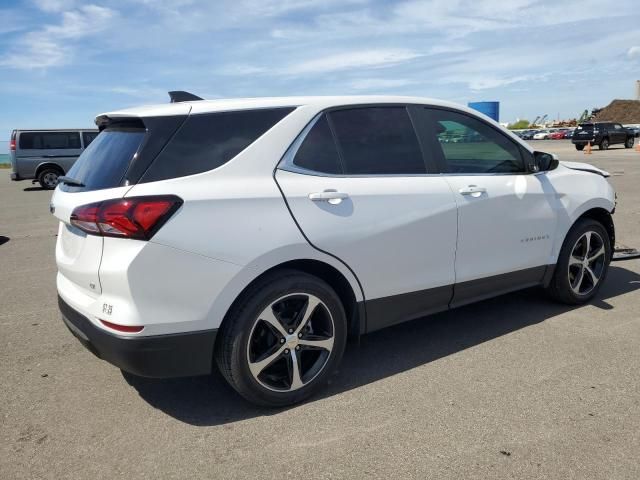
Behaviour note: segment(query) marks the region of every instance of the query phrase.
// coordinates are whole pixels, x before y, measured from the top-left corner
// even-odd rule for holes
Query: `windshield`
[[[145,129],[135,128],[115,128],[102,131],[83,152],[66,175],[83,184],[83,188],[64,184],[59,188],[66,191],[89,191],[116,187],[121,185],[131,161],[138,150],[146,133]]]

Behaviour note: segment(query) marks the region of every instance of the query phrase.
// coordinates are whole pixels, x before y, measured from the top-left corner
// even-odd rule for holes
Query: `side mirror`
[[[534,163],[537,168],[536,172],[537,171],[549,171],[553,170],[558,167],[559,163],[558,157],[554,154],[547,153],[543,152],[535,151],[533,155],[534,155]]]

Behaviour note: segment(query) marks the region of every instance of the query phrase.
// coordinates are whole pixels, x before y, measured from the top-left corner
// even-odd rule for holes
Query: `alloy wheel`
[[[606,251],[604,241],[600,235],[594,231],[586,231],[575,243],[569,258],[569,265],[568,274],[570,287],[575,294],[582,296],[589,294],[597,285],[601,279],[605,269],[606,261]]]
[[[334,343],[334,321],[328,308],[317,296],[306,293],[293,293],[279,298],[266,307],[256,320],[249,335],[247,347],[247,361],[252,376],[262,386],[272,391],[289,392],[302,388],[316,378],[326,365],[331,355]]]

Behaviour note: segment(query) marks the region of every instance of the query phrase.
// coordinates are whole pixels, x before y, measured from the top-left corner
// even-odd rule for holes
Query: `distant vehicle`
[[[574,130],[571,129],[564,132],[564,137],[565,139],[569,139],[573,138]]]
[[[557,130],[559,131],[552,132],[549,136],[550,139],[557,140],[564,139],[566,131],[564,130]]]
[[[580,152],[590,142],[593,146],[597,145],[601,151],[608,149],[610,145],[617,144],[624,144],[625,148],[632,148],[634,143],[635,134],[632,130],[625,128],[620,123],[606,122],[600,122],[592,123],[581,123],[574,131],[572,142]]]
[[[532,139],[537,140],[542,140],[549,139],[551,132],[548,130],[539,130],[541,131],[537,131],[533,136]]]
[[[12,130],[10,145],[10,157],[12,168],[11,179],[15,181],[29,179],[36,179],[44,189],[54,189],[58,182],[58,177],[64,175],[72,166],[83,151],[95,139],[99,132],[93,129],[63,129],[59,130]]]
[[[622,126],[633,132],[633,133],[636,138],[640,136],[640,127],[636,126],[624,126],[624,125]]]
[[[613,252],[615,193],[604,171],[584,163],[560,162],[552,155],[538,151],[485,116],[447,102],[407,97],[321,97],[207,100],[196,99],[102,114],[95,120],[104,130],[59,183],[49,207],[60,223],[56,251],[58,300],[64,323],[93,354],[135,375],[167,377],[209,374],[215,367],[241,395],[257,404],[276,407],[303,401],[328,382],[341,361],[347,338],[518,289],[542,284],[559,301],[574,305],[589,302],[603,284]]]
[[[529,140],[533,139],[533,135],[537,132],[534,130],[527,130],[521,133],[521,138],[525,140]]]

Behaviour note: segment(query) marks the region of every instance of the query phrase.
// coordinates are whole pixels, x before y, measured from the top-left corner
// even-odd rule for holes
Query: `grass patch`
[[[0,163],[0,169],[9,169],[11,168],[11,164],[6,164],[2,163],[1,165]]]

